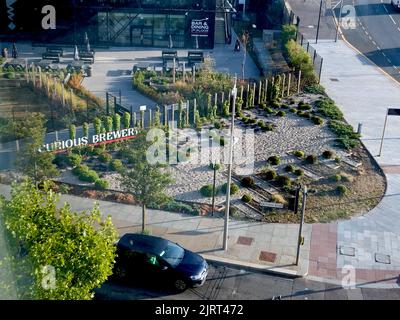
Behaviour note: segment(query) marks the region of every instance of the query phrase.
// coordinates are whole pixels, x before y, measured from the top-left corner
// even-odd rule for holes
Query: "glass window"
[[[185,253],[184,249],[177,245],[173,243],[168,243],[166,247],[164,249],[160,254],[161,257],[165,260],[173,267],[174,267],[178,266],[181,262],[183,258]]]

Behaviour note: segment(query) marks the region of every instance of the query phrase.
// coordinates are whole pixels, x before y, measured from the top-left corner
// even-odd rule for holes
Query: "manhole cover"
[[[331,78],[329,79],[333,82],[339,82],[339,79],[335,78]]]
[[[250,246],[254,240],[254,238],[248,237],[239,236],[238,241],[237,239],[237,244],[245,245]]]
[[[383,254],[379,253],[376,253],[375,256],[375,261],[378,263],[386,264],[390,264],[391,263],[390,259],[390,255]]]
[[[342,255],[351,256],[355,256],[355,249],[354,247],[342,246],[341,246],[339,250],[339,253]]]
[[[265,251],[261,251],[260,255],[259,260],[264,261],[271,262],[275,262],[276,258],[277,255],[274,253]]]

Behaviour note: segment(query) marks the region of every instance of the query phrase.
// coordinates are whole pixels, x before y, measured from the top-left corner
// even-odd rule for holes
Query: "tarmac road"
[[[291,279],[283,277],[243,270],[230,268],[225,266],[212,264],[206,282],[202,287],[191,289],[178,294],[172,290],[163,288],[153,284],[146,285],[128,286],[109,282],[103,285],[96,293],[97,300],[141,300],[145,299],[156,300],[270,300],[281,295],[281,300],[345,300],[382,299],[386,300],[391,299],[396,300],[400,299],[400,289],[377,289],[365,288],[345,289],[340,286],[331,284],[312,281],[302,278]]]

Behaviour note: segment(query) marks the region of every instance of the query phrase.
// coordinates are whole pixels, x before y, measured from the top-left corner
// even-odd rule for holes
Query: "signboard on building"
[[[210,19],[206,18],[203,18],[205,19],[193,19],[191,22],[191,36],[206,37],[208,37],[209,36],[210,28],[208,20]]]

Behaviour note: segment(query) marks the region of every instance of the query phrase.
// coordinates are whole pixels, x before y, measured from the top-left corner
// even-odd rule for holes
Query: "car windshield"
[[[183,258],[185,253],[184,249],[177,245],[173,243],[168,243],[164,249],[160,254],[160,256],[164,259],[173,267],[175,267],[179,265]]]

